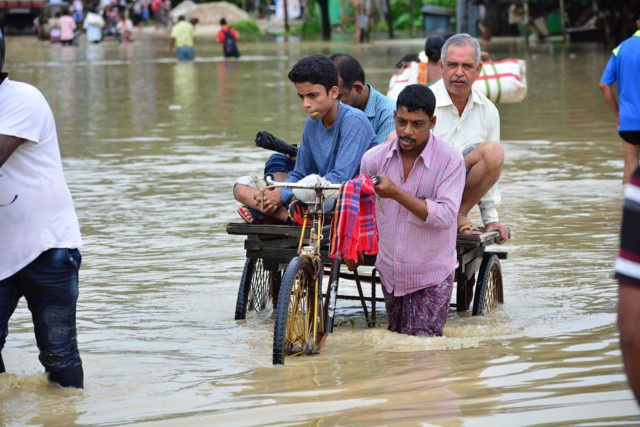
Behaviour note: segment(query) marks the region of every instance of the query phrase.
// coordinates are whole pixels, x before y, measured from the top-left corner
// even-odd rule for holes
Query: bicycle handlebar
[[[265,181],[268,187],[279,188],[305,189],[318,190],[336,190],[341,188],[341,184],[324,183],[297,183],[275,182],[271,176],[267,175],[265,178]]]
[[[268,187],[277,188],[287,188],[320,190],[331,189],[340,189],[341,184],[322,183],[307,183],[307,184],[279,182],[273,181],[273,177],[270,175],[265,176],[265,181]],[[375,187],[377,185],[380,183],[381,179],[379,175],[372,176],[371,178]]]

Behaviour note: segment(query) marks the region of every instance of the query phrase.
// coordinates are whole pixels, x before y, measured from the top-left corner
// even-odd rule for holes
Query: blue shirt
[[[326,129],[321,119],[316,120],[307,118],[296,160],[295,168],[288,175],[284,182],[297,182],[304,177],[315,173],[336,184],[350,180],[358,174],[362,157],[367,150],[377,144],[376,136],[370,123],[364,113],[345,104],[339,103],[338,113],[334,122],[331,127]],[[285,204],[289,203],[293,193],[291,189],[282,188],[281,193],[282,200]]]
[[[619,101],[619,131],[635,131],[640,130],[640,29],[633,36],[622,42],[619,46],[615,48],[601,78],[601,82],[610,86],[617,80]]]
[[[370,90],[369,98],[366,106],[364,112],[371,124],[376,135],[376,140],[378,144],[380,144],[385,141],[387,136],[390,132],[395,130],[395,126],[393,114],[395,109],[395,105],[391,99],[374,89],[371,85],[367,84]]]

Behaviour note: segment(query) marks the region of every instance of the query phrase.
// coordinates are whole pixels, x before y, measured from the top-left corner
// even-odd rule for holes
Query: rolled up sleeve
[[[438,187],[435,200],[427,199],[426,200],[428,214],[426,220],[424,221],[425,225],[441,229],[448,229],[456,224],[457,218],[465,183],[465,171],[464,162],[461,157],[452,161],[447,169],[449,172]]]

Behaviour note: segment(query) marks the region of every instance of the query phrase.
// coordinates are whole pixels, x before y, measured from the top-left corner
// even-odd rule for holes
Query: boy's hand
[[[254,197],[258,205],[263,212],[267,214],[271,214],[275,212],[282,204],[282,200],[280,190],[279,188],[272,188],[266,190],[262,192],[257,193]]]

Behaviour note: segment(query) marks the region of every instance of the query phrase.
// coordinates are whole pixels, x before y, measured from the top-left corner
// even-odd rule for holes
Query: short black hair
[[[350,55],[341,53],[332,55],[330,58],[336,66],[340,77],[346,89],[351,89],[356,81],[359,81],[363,84],[365,84],[365,73],[362,66],[356,58]]]
[[[227,22],[225,18],[221,18],[219,22],[221,26],[227,25]]]
[[[442,47],[445,42],[445,38],[438,35],[428,37],[425,43],[425,53],[429,60],[429,62],[437,62],[440,60]]]
[[[324,86],[328,93],[331,88],[338,86],[338,73],[336,65],[327,57],[322,55],[311,55],[300,60],[293,66],[288,75],[289,80],[294,83],[301,83],[308,82],[312,84],[320,84]]]
[[[410,112],[419,110],[423,110],[429,117],[433,116],[435,110],[436,100],[434,93],[426,86],[421,84],[412,84],[405,87],[398,96],[396,104],[396,110],[400,110],[400,107],[405,107]]]

